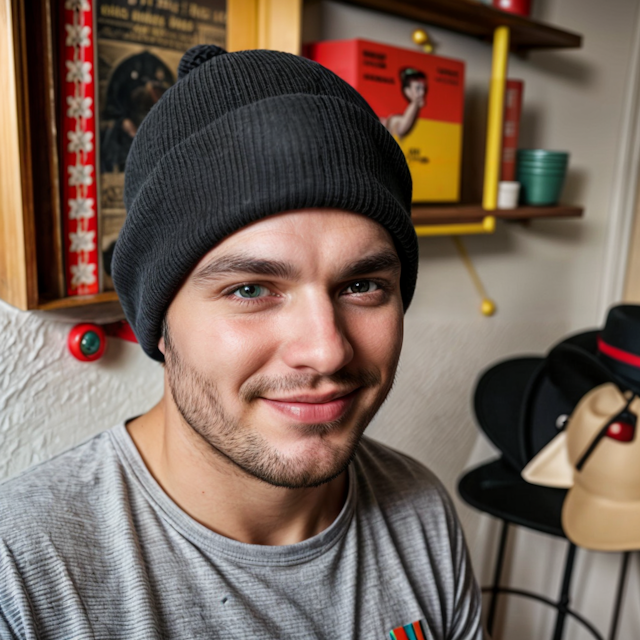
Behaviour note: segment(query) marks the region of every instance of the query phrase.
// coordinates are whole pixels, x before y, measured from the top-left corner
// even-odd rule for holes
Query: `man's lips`
[[[358,389],[342,395],[334,393],[321,395],[300,394],[287,398],[261,398],[267,405],[284,415],[297,421],[310,424],[330,422],[340,419],[346,412],[354,400]]]

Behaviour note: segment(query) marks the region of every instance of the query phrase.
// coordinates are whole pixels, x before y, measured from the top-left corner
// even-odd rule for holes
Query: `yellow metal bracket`
[[[452,235],[487,234],[495,232],[496,218],[490,214],[484,218],[481,222],[474,223],[420,225],[415,226],[416,234],[420,237]]]

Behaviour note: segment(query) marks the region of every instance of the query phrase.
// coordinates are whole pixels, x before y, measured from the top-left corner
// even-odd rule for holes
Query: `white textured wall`
[[[124,419],[144,412],[159,400],[162,394],[162,370],[160,365],[146,357],[138,346],[121,340],[110,340],[103,358],[95,363],[82,363],[68,353],[66,342],[71,325],[19,311],[0,301],[0,478],[12,475],[29,466],[52,456]]]
[[[511,75],[526,80],[523,145],[571,150],[571,172],[565,199],[587,206],[583,221],[535,222],[528,228],[501,224],[494,236],[468,238],[467,245],[478,269],[500,312],[489,320],[478,315],[478,298],[449,239],[421,239],[421,265],[416,297],[407,316],[406,342],[396,389],[369,430],[371,434],[419,458],[432,467],[454,494],[457,476],[471,465],[495,454],[474,426],[469,401],[477,373],[495,360],[513,354],[542,352],[567,332],[601,323],[597,307],[616,151],[621,138],[620,117],[626,88],[631,42],[637,19],[638,0],[534,0],[537,14],[545,20],[585,34],[585,46],[582,50],[531,54],[527,60],[511,59]],[[77,362],[65,350],[69,325],[24,313],[0,303],[0,477],[7,477],[155,404],[162,391],[161,367],[144,356],[136,345],[112,339],[104,359],[94,365]],[[415,23],[324,1],[306,9],[306,39],[363,37],[409,47]],[[520,530],[513,538],[508,578],[513,585],[557,594],[564,548],[561,541]],[[579,558],[574,582],[575,604],[606,632],[619,555],[584,553]],[[467,64],[467,91],[471,105],[482,110],[490,64],[490,48],[487,44],[437,29],[428,29],[439,45],[439,54],[464,59]],[[488,583],[497,538],[496,522],[458,504],[479,578]],[[537,605],[512,600],[504,612],[504,638],[526,640],[550,636],[551,616]],[[640,611],[633,605],[637,601],[640,570],[633,565],[620,640],[640,637]],[[578,640],[588,637],[571,623],[565,640]]]

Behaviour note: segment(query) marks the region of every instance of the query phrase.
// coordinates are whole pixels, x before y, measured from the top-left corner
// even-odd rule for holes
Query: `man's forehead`
[[[214,278],[241,272],[291,279],[300,279],[306,271],[321,272],[338,277],[346,277],[384,270],[400,273],[400,262],[391,237],[384,228],[364,216],[334,211],[313,211],[309,212],[293,212],[270,217],[248,226],[231,235],[206,254],[192,271],[191,278],[197,285]]]
[[[229,266],[235,261],[239,265],[244,259],[286,261],[301,268],[310,263],[330,260],[337,266],[343,266],[371,255],[383,252],[396,255],[396,259],[399,263],[392,238],[386,229],[374,221],[362,215],[334,210],[311,210],[290,212],[270,216],[244,227],[227,237],[214,247],[199,261],[193,273],[210,264],[217,263],[220,267]]]

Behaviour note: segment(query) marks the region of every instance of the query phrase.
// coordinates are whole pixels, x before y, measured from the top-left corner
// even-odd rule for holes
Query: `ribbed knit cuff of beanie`
[[[127,216],[116,245],[112,265],[114,283],[127,318],[146,354],[159,361],[165,359],[157,347],[163,318],[175,293],[198,261],[222,239],[250,223],[273,214],[302,209],[332,208],[365,215],[383,225],[392,236],[402,264],[401,291],[405,310],[410,303],[416,284],[418,252],[416,235],[410,218],[411,177],[402,151],[362,97],[352,87],[323,66],[301,57],[274,51],[258,50],[230,53],[211,45],[198,45],[185,54],[179,68],[180,80],[161,97],[140,126],[127,159],[125,174],[125,201]]]

